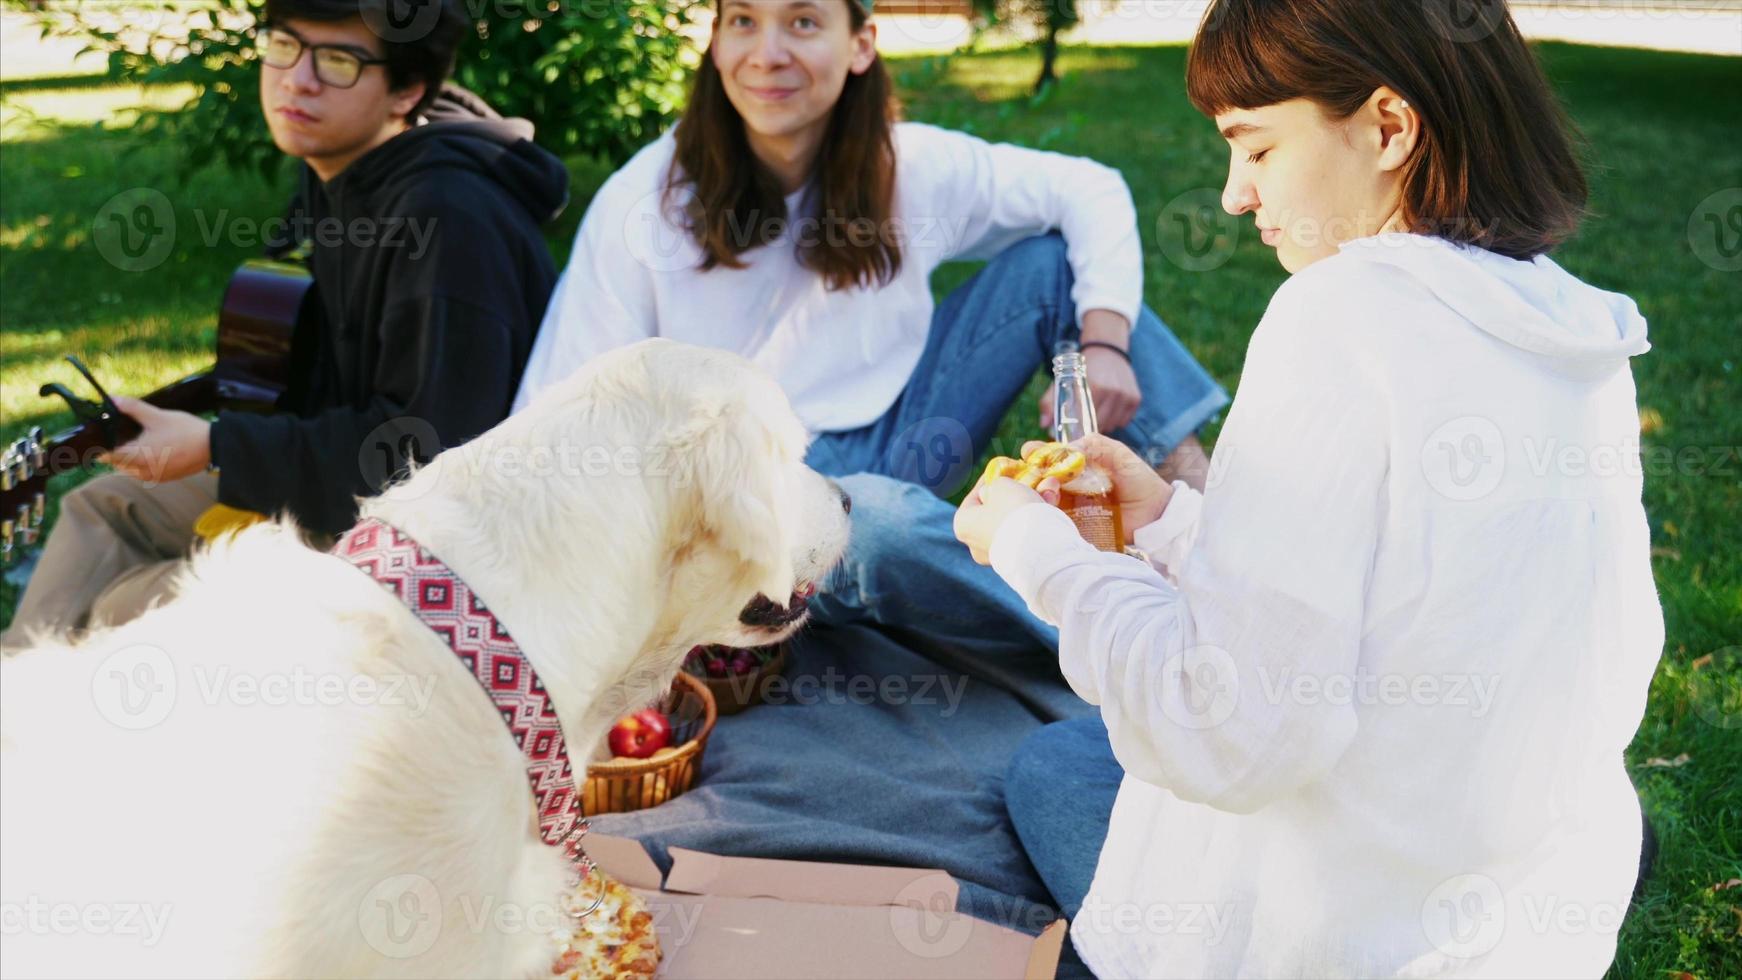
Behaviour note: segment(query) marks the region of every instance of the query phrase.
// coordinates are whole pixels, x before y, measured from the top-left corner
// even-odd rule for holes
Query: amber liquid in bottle
[[[1120,552],[1124,550],[1124,532],[1120,510],[1109,479],[1099,468],[1089,467],[1075,479],[1061,488],[1057,507],[1069,516],[1084,539],[1103,551]]]
[[[1084,539],[1103,551],[1124,552],[1124,532],[1121,515],[1111,477],[1093,464],[1060,489],[1058,506],[1073,522]],[[1063,341],[1055,351],[1054,367],[1055,422],[1052,435],[1056,441],[1069,443],[1098,432],[1098,424],[1087,380],[1084,358],[1075,344]]]

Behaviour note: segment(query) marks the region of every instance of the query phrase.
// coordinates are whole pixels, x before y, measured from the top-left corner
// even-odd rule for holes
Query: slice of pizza
[[[652,917],[643,899],[621,882],[594,867],[576,888],[569,900],[574,911],[592,910],[578,917],[553,969],[553,974],[563,980],[594,980],[598,978],[652,977],[655,973],[662,957]]]

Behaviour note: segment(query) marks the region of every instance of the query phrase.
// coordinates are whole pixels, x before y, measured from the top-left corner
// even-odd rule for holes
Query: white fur
[[[250,529],[200,554],[180,579],[175,597],[132,623],[71,641],[46,638],[0,664],[0,898],[8,976],[548,976],[567,864],[539,839],[521,757],[488,699],[452,652],[389,594],[339,559],[306,548],[283,522]],[[449,451],[362,509],[408,532],[456,569],[508,627],[552,693],[579,769],[615,718],[661,693],[695,643],[766,643],[796,629],[747,629],[738,614],[760,592],[782,602],[798,583],[819,579],[844,549],[847,523],[836,488],[802,465],[804,434],[777,386],[734,355],[653,340],[603,357],[473,443]],[[590,446],[614,454],[605,473],[587,463]]]

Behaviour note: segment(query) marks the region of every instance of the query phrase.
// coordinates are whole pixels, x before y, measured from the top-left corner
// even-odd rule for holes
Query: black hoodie
[[[568,175],[558,159],[532,143],[530,122],[502,118],[473,94],[450,84],[418,124],[365,154],[325,185],[305,166],[288,217],[292,239],[312,239],[309,263],[315,285],[293,340],[291,386],[274,415],[222,412],[210,431],[211,462],[219,469],[218,499],[231,506],[271,514],[287,509],[306,529],[335,534],[355,523],[356,497],[371,495],[404,470],[408,456],[422,462],[489,429],[507,415],[557,274],[539,228],[567,203]]]

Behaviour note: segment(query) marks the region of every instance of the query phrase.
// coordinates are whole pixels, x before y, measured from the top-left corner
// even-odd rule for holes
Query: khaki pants
[[[10,652],[22,646],[30,630],[72,630],[123,623],[141,614],[165,594],[171,576],[182,566],[196,539],[193,527],[200,516],[216,502],[217,475],[203,473],[170,483],[150,484],[112,472],[87,481],[62,498],[60,513],[7,631],[0,638],[0,647]]]

